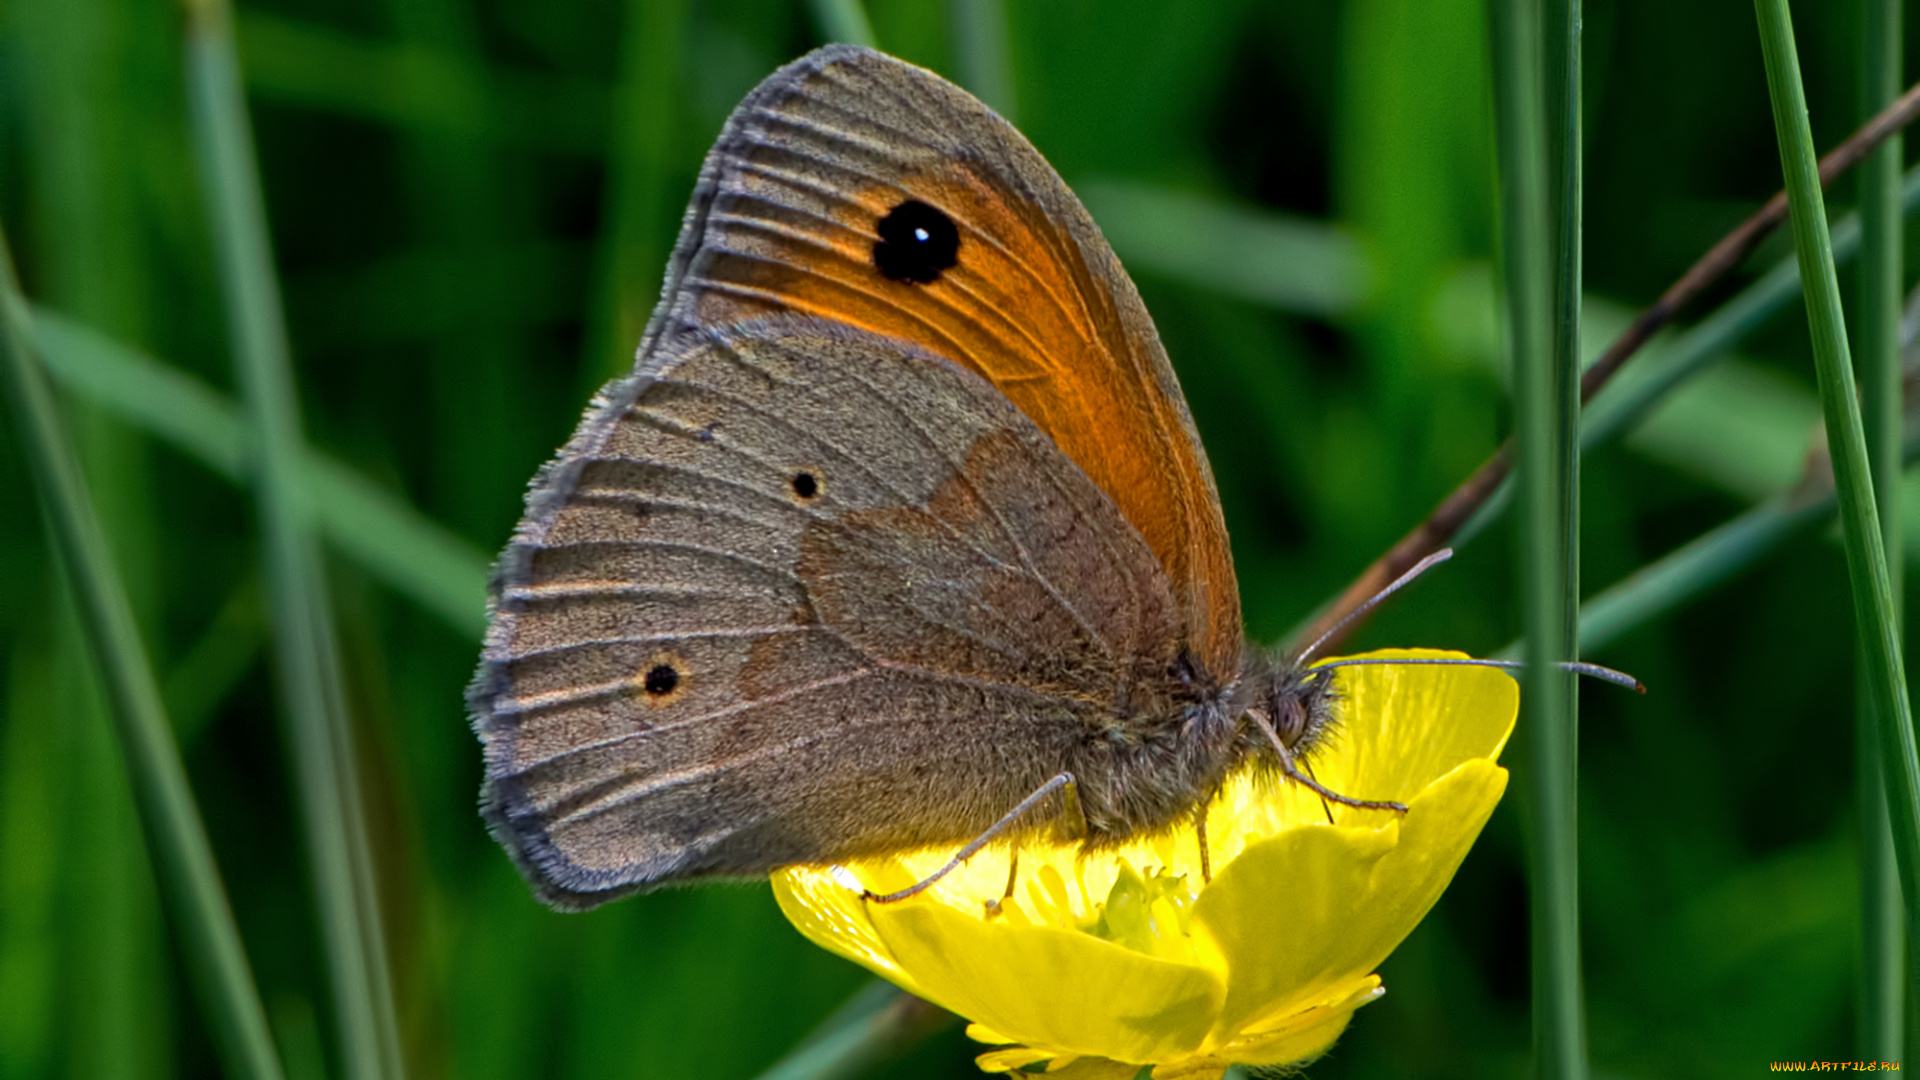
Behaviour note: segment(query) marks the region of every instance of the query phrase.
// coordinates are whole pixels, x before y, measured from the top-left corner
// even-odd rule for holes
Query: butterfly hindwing
[[[689,329],[659,342],[649,371],[611,387],[571,444],[537,482],[528,517],[500,563],[493,630],[470,698],[487,751],[486,814],[550,902],[582,907],[665,880],[761,874],[780,865],[970,838],[995,820],[1131,701],[1162,694],[1176,659],[1176,607],[1161,565],[1116,508],[1029,420],[979,377],[911,346],[833,324],[778,318],[735,331]],[[914,805],[913,821],[875,812],[876,806]]]

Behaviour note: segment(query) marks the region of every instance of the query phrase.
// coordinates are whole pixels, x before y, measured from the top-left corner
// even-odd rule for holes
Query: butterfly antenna
[[[1305,648],[1296,658],[1296,662],[1303,664],[1327,641],[1334,637],[1350,624],[1370,611],[1396,592],[1412,582],[1432,567],[1449,560],[1453,554],[1452,548],[1443,548],[1427,556],[1342,618]]]
[[[1314,665],[1314,672],[1349,666],[1409,665],[1460,666],[1492,667],[1507,670],[1520,670],[1526,666],[1523,661],[1453,657],[1352,657]],[[1625,673],[1596,664],[1576,661],[1557,661],[1552,665],[1573,674],[1588,676],[1644,694],[1647,689],[1637,679]]]
[[[1328,824],[1337,824],[1331,810],[1331,805],[1323,795],[1320,799]],[[1308,762],[1303,759],[1297,762],[1308,776],[1317,783],[1317,777]]]

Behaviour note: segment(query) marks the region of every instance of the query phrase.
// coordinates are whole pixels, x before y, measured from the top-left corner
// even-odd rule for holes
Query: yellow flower
[[[1497,670],[1457,666],[1384,665],[1339,669],[1340,725],[1309,762],[1319,782],[1345,795],[1407,803],[1408,814],[1331,806],[1297,784],[1237,777],[1208,809],[1213,881],[1203,886],[1196,831],[1189,827],[1084,857],[1077,846],[1021,847],[1017,892],[991,917],[986,907],[1006,889],[1009,851],[990,848],[919,896],[892,905],[866,902],[825,867],[794,867],[773,875],[774,892],[787,916],[809,939],[972,1021],[970,1036],[997,1047],[978,1058],[989,1073],[1044,1068],[1055,1080],[1127,1080],[1147,1064],[1156,1080],[1218,1078],[1229,1064],[1299,1063],[1325,1053],[1360,1007],[1385,993],[1374,969],[1434,905],[1505,790],[1506,772],[1495,763],[1515,720],[1518,694],[1513,680]],[[946,861],[950,849],[860,861],[844,869],[880,894],[912,884]],[[1369,656],[1460,656],[1429,650],[1400,650]]]

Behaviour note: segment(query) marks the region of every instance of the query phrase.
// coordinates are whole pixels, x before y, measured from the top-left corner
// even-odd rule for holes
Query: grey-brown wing
[[[644,373],[610,387],[529,497],[529,512],[498,568],[495,619],[469,700],[486,750],[485,814],[549,902],[584,907],[629,891],[700,877],[758,875],[778,866],[972,838],[1061,767],[1077,743],[1113,734],[1131,709],[1162,687],[1179,658],[1174,605],[1160,564],[1108,498],[1007,400],[979,377],[905,344],[827,323],[786,319],[730,331],[686,329],[657,345]]]

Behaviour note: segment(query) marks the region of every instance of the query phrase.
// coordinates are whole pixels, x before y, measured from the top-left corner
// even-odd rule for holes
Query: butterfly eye
[[[896,207],[877,223],[878,238],[873,247],[873,263],[882,275],[892,280],[917,284],[932,283],[957,263],[959,240],[957,228],[950,217],[938,209],[918,200],[907,200]]]

